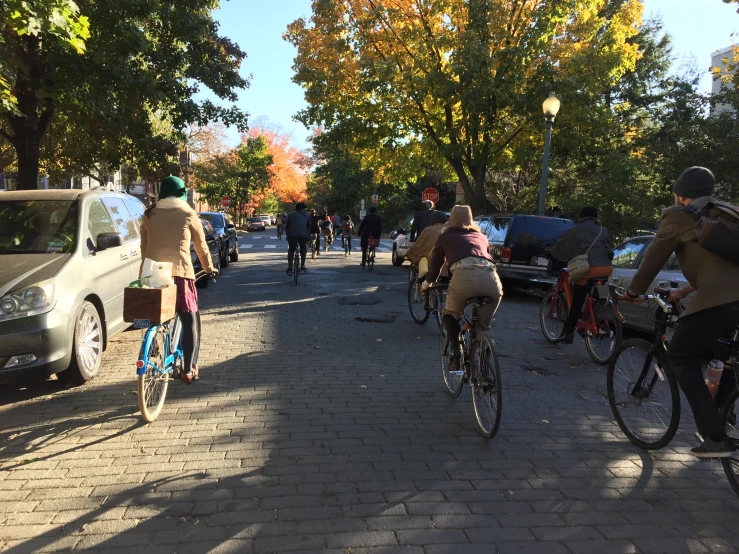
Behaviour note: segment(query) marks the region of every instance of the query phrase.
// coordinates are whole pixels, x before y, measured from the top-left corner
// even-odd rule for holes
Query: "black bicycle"
[[[666,446],[676,434],[679,424],[681,410],[679,388],[667,355],[670,332],[676,327],[681,308],[680,304],[667,302],[670,293],[668,287],[660,286],[654,289],[654,295],[646,295],[645,299],[654,301],[659,307],[656,314],[654,339],[651,343],[643,339],[635,338],[627,340],[617,347],[608,368],[607,383],[609,402],[618,425],[630,441],[644,449],[657,449]],[[735,446],[739,448],[739,428],[736,417],[739,388],[734,385],[723,402],[720,413],[727,435]],[[718,341],[716,350],[723,353],[725,371],[733,371],[734,382],[739,384],[739,325],[730,337]],[[739,496],[739,450],[735,456],[721,459],[724,471],[735,493]],[[618,303],[629,299],[615,292],[615,287],[610,285],[614,314],[620,321],[625,320],[618,310]]]
[[[489,297],[474,297],[467,300],[466,305],[473,307],[470,316],[465,309],[462,331],[459,338],[461,351],[455,353],[450,342],[444,325],[440,326],[439,346],[442,375],[448,394],[455,399],[461,392],[465,382],[469,382],[472,390],[472,401],[477,424],[484,437],[491,438],[496,434],[500,424],[502,405],[502,388],[500,370],[493,342],[485,332],[478,329],[478,309],[482,306],[492,303],[493,299]],[[459,355],[460,367],[450,370],[452,359]],[[446,287],[446,284],[434,284],[429,289]]]
[[[449,282],[448,278],[442,278],[428,289],[426,294],[422,294],[421,287],[423,283],[423,278],[418,279],[418,268],[414,263],[409,270],[408,306],[413,320],[417,323],[422,325],[427,321],[433,312],[438,325],[441,326],[442,314],[446,301],[446,296]]]
[[[369,271],[373,270],[375,259],[375,254],[376,248],[380,243],[379,239],[368,237],[367,242],[367,248],[366,265]]]

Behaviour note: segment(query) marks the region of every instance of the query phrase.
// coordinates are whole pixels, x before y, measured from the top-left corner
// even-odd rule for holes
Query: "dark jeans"
[[[739,301],[700,311],[680,319],[676,330],[670,342],[668,353],[671,366],[679,385],[688,401],[694,416],[698,430],[703,437],[718,441],[726,438],[725,431],[722,426],[719,414],[720,404],[735,382],[733,370],[727,368],[723,373],[715,401],[712,397],[705,383],[702,371],[703,364],[714,355],[714,345],[721,338],[729,337],[739,322]]]
[[[572,305],[565,324],[565,331],[574,331],[575,328],[578,321],[581,317],[585,301],[592,288],[590,284],[582,285],[573,285],[571,286],[572,290]]]
[[[198,345],[197,312],[176,312],[182,325],[181,340],[184,362],[183,366],[185,373],[190,373],[193,365],[197,363],[197,352],[196,345]]]
[[[295,251],[299,244],[300,249],[301,263],[301,267],[305,267],[305,263],[307,251],[307,244],[309,240],[304,238],[294,237],[287,237],[288,245],[288,264],[289,268],[293,268],[293,259]]]

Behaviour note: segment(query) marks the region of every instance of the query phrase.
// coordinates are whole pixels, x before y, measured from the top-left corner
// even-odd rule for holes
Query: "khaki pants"
[[[449,285],[444,313],[452,316],[458,319],[462,317],[467,299],[478,296],[488,296],[493,298],[493,303],[478,308],[478,322],[483,328],[488,328],[503,296],[502,284],[495,269],[491,268],[459,268],[454,271]]]

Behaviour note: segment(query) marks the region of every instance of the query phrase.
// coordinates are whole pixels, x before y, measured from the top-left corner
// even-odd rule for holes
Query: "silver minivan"
[[[111,337],[129,326],[123,320],[123,290],[130,282],[137,279],[141,258],[139,227],[145,208],[136,197],[103,189],[88,190],[53,190],[9,191],[0,196],[0,382],[53,375],[78,384],[93,378],[99,371],[102,353]]]

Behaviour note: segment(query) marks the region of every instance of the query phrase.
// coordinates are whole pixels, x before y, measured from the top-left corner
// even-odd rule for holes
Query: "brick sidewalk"
[[[143,426],[138,415],[134,364],[142,331],[129,331],[115,338],[106,353],[100,376],[84,387],[64,390],[55,381],[4,387],[0,399],[0,551],[12,553],[68,550],[98,552],[327,552],[349,554],[532,553],[739,552],[739,531],[733,523],[739,504],[718,464],[695,461],[685,453],[692,444],[692,420],[684,413],[679,434],[670,446],[651,455],[628,444],[613,421],[605,398],[605,370],[590,363],[583,344],[557,348],[544,342],[538,326],[538,299],[508,294],[496,318],[496,338],[503,376],[504,404],[501,431],[489,442],[477,433],[468,391],[454,401],[443,392],[438,359],[438,333],[433,319],[421,327],[412,322],[406,306],[406,268],[392,268],[388,255],[379,255],[374,273],[365,273],[338,254],[323,255],[295,289],[284,275],[283,253],[253,252],[227,269],[217,283],[202,294],[204,335],[200,361],[202,381],[189,387],[173,382],[163,412],[155,423]],[[357,316],[375,318],[389,323],[359,323]]]

